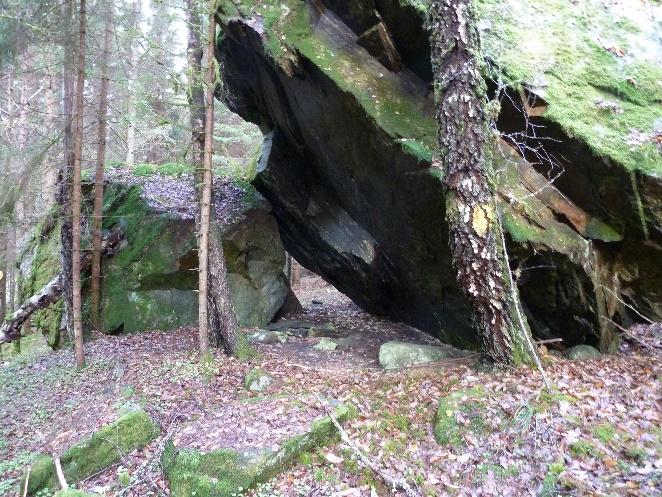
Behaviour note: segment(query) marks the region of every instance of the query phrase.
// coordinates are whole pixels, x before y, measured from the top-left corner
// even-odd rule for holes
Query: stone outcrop
[[[367,310],[407,322],[458,346],[477,346],[466,303],[458,289],[450,257],[440,170],[432,166],[436,128],[427,37],[424,28],[425,0],[289,0],[276,2],[220,2],[218,17],[224,32],[218,51],[232,109],[264,130],[265,139],[254,185],[272,204],[285,247],[301,264],[321,275]],[[595,42],[595,30],[612,40],[622,31],[601,3],[592,0],[579,9],[561,2],[539,0],[532,2],[480,0],[478,12],[493,86],[505,95],[500,109],[493,107],[503,136],[494,151],[503,220],[507,231],[512,266],[532,328],[539,337],[563,337],[567,346],[586,342],[612,352],[618,343],[615,323],[626,324],[637,317],[621,304],[631,303],[653,318],[659,319],[662,275],[657,264],[662,243],[661,162],[658,147],[661,108],[658,90],[660,49],[645,57],[633,47],[627,59],[619,60],[607,41]],[[654,33],[645,26],[622,35],[643,42]],[[616,102],[617,112],[604,101]]]
[[[159,435],[160,429],[143,410],[137,410],[123,415],[115,421],[102,427],[87,439],[67,449],[60,457],[62,472],[68,484],[74,484],[110,466],[135,449],[146,446]],[[35,496],[54,491],[59,486],[55,463],[52,456],[44,454],[38,457],[27,472],[19,488],[26,489],[25,496]]]
[[[131,332],[158,329],[166,330],[197,323],[197,260],[193,200],[192,180],[154,176],[149,178],[113,177],[111,172],[111,180],[105,189],[104,229],[122,229],[123,241],[115,253],[103,260],[101,293],[103,330],[108,333]],[[217,186],[216,194],[218,218],[222,220],[223,243],[235,311],[241,326],[264,326],[277,316],[290,291],[284,272],[285,254],[269,203],[248,185],[238,186],[229,180]],[[27,245],[21,256],[21,294],[28,297],[59,270],[59,227],[48,215]],[[46,333],[52,346],[58,343],[61,315],[61,302],[35,314],[31,324]]]

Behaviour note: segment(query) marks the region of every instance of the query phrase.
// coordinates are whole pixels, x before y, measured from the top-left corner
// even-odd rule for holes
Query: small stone
[[[274,378],[269,375],[260,369],[256,368],[249,371],[246,376],[244,382],[244,386],[247,390],[255,392],[262,392],[268,389],[274,382]]]
[[[323,301],[315,299],[312,299],[311,302],[312,304],[317,305],[323,305],[324,303]]]
[[[317,350],[326,351],[334,351],[338,348],[338,343],[325,337],[320,339],[320,340],[313,348]]]
[[[573,347],[572,347],[565,352],[565,358],[572,360],[583,360],[600,358],[602,355],[598,349],[594,347],[587,345],[578,345]]]
[[[284,343],[287,341],[287,337],[282,333],[277,331],[265,330],[261,330],[259,331],[248,335],[248,340],[250,343],[273,344],[280,343]]]

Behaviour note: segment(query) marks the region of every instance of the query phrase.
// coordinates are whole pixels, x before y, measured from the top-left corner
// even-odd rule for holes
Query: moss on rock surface
[[[84,492],[84,491],[73,489],[68,489],[66,490],[62,490],[55,493],[54,497],[101,497],[100,494]]]
[[[234,111],[272,133],[267,134],[254,185],[272,202],[287,250],[305,266],[319,274],[368,311],[400,319],[461,347],[476,347],[476,336],[470,325],[468,308],[456,285],[448,249],[441,171],[430,166],[437,140],[427,34],[424,28],[425,0],[330,0],[319,5],[295,1],[219,1],[219,15],[224,33],[219,47]],[[628,321],[627,311],[597,291],[605,285],[618,292],[613,256],[629,241],[641,247],[660,242],[661,207],[660,156],[654,144],[660,108],[657,60],[661,51],[656,48],[648,57],[637,43],[650,37],[650,18],[635,28],[620,19],[600,26],[610,8],[597,0],[589,0],[579,8],[565,0],[537,0],[530,2],[480,0],[476,4],[493,82],[503,82],[516,103],[520,94],[537,96],[545,108],[530,121],[551,135],[542,145],[565,166],[565,173],[554,182],[558,190],[548,185],[552,173],[525,154],[531,172],[524,179],[516,159],[495,150],[500,206],[508,233],[512,267],[528,272],[516,274],[526,311],[538,337],[562,336],[571,345],[587,341],[607,351],[616,347],[614,327],[602,315],[616,322]],[[377,21],[376,11],[390,33],[406,68],[392,72],[356,43]],[[635,275],[627,296],[655,310],[654,293]],[[522,133],[522,111],[514,117],[502,109],[498,122],[504,132]],[[621,58],[616,38],[626,32],[630,43]],[[540,294],[550,296],[549,310],[540,306]],[[544,188],[526,183],[533,175]],[[621,268],[630,278],[637,268]],[[551,268],[533,274],[528,267]],[[596,31],[605,39],[591,40]]]
[[[246,452],[239,452],[229,449],[220,449],[204,454],[188,449],[177,450],[172,443],[168,444],[162,456],[161,462],[168,480],[172,497],[234,497],[242,494],[255,485],[266,481],[297,462],[301,455],[334,441],[337,436],[337,429],[329,416],[313,421],[310,432],[292,438],[284,442],[277,452],[266,451]],[[340,404],[335,410],[335,416],[339,423],[345,422],[354,415],[353,409]]]
[[[124,239],[112,255],[103,259],[101,289],[102,327],[105,332],[129,332],[158,329],[165,330],[197,323],[197,260],[195,231],[190,197],[185,197],[180,205],[158,208],[163,200],[146,191],[140,181],[145,181],[152,188],[161,181],[179,181],[172,189],[188,186],[187,179],[175,180],[159,177],[128,181],[111,179],[104,193],[104,230],[121,228]],[[284,273],[285,255],[276,224],[268,203],[249,185],[228,180],[219,182],[217,195],[224,199],[219,217],[223,230],[223,242],[231,294],[240,326],[263,326],[272,320],[286,300],[289,290]],[[21,256],[21,296],[30,297],[59,272],[59,225],[50,221],[50,214],[35,230]],[[51,346],[56,348],[60,335],[62,304],[58,302],[34,315],[32,325],[47,335]],[[89,304],[85,303],[84,310],[87,314]]]
[[[123,456],[138,448],[143,447],[157,437],[160,431],[158,427],[143,410],[138,410],[123,415],[114,422],[104,426],[97,431],[88,439],[67,449],[60,458],[63,473],[68,483],[76,483],[109,466],[120,460]],[[53,490],[59,487],[55,470],[54,458],[48,455],[42,455],[32,465],[29,473],[28,490],[28,495],[32,496],[46,488]]]

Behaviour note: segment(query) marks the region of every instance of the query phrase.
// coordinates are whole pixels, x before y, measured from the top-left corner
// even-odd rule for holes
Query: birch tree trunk
[[[475,327],[480,336],[484,358],[496,364],[510,365],[534,362],[535,356],[529,330],[522,312],[517,289],[512,280],[506,252],[503,233],[497,207],[491,170],[489,121],[485,109],[487,103],[486,86],[481,74],[482,64],[478,35],[469,0],[434,0],[430,6],[429,26],[437,108],[438,137],[446,198],[446,218],[450,232],[450,243],[459,283],[473,310]]]
[[[106,134],[108,99],[108,87],[109,83],[108,64],[112,35],[113,4],[110,0],[106,0],[104,18],[104,37],[101,66],[101,79],[99,93],[97,161],[95,175],[95,191],[93,212],[92,255],[90,288],[91,316],[92,322],[97,330],[101,330],[100,309],[101,248],[102,242],[102,221],[104,186],[104,175],[106,144]]]
[[[85,79],[85,45],[86,23],[86,0],[80,0],[79,23],[79,36],[77,65],[76,106],[74,144],[74,158],[72,204],[72,278],[73,300],[73,318],[76,366],[80,369],[85,365],[84,341],[82,323],[81,266],[81,174],[84,103],[83,94]]]

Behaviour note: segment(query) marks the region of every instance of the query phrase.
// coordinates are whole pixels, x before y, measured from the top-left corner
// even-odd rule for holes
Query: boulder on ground
[[[193,188],[187,179],[116,177],[111,177],[104,194],[104,229],[121,228],[124,238],[116,252],[103,260],[101,294],[103,332],[111,333],[172,329],[182,326],[197,324],[197,260],[195,226],[192,204]],[[270,204],[249,185],[238,185],[228,181],[217,181],[216,186],[216,210],[221,230],[231,296],[240,326],[264,326],[278,315],[291,293],[284,271],[285,254]],[[35,293],[59,271],[60,229],[56,216],[49,214],[37,227],[19,256],[21,271],[21,297],[26,298]],[[34,314],[32,323],[49,337],[50,345],[56,347],[60,336],[61,306],[59,302]],[[164,197],[157,194],[164,189],[181,194]]]
[[[249,371],[246,376],[244,382],[244,388],[250,391],[257,392],[262,392],[266,390],[274,383],[275,379],[270,375],[258,368],[256,368]]]
[[[572,360],[583,360],[600,358],[602,355],[598,349],[592,346],[586,345],[578,345],[573,347],[572,347],[565,352],[565,358]]]
[[[277,331],[267,330],[262,330],[252,333],[247,336],[247,340],[251,343],[271,344],[284,343],[287,341],[287,336],[281,332]]]
[[[379,363],[385,369],[393,369],[440,361],[446,359],[460,357],[467,354],[463,352],[446,345],[441,345],[437,346],[395,341],[390,341],[381,345],[379,352]]]
[[[470,320],[470,309],[457,283],[450,250],[442,176],[431,160],[437,148],[434,96],[426,17],[428,0],[220,1],[216,3],[223,32],[218,51],[231,109],[260,126],[266,135],[254,185],[272,203],[286,249],[299,263],[318,274],[368,311],[403,321],[458,347],[477,348],[480,342]],[[515,276],[531,328],[541,338],[562,337],[568,346],[595,341],[604,353],[618,349],[617,324],[637,317],[620,302],[631,302],[651,319],[662,316],[660,303],[662,229],[662,163],[659,150],[661,103],[662,52],[647,2],[630,2],[625,18],[619,3],[583,0],[581,10],[568,1],[478,0],[475,7],[482,38],[493,87],[504,89],[496,124],[504,137],[493,152],[499,205]],[[627,39],[627,57],[614,53],[600,40]],[[370,41],[377,30],[392,41],[390,56]],[[531,127],[542,131],[542,140],[532,137]],[[513,147],[514,136],[527,142]]]
[[[313,348],[316,350],[325,351],[335,351],[339,344],[335,341],[325,337],[322,337],[319,341]]]
[[[70,484],[78,482],[110,466],[135,449],[143,447],[157,437],[160,431],[158,427],[143,410],[136,410],[122,416],[115,421],[104,426],[92,434],[90,438],[71,447],[64,452],[60,458],[61,467],[66,480]],[[27,496],[35,496],[46,488],[53,490],[59,487],[53,456],[43,454],[36,459],[23,479],[21,485],[24,489],[26,477],[28,481]]]

